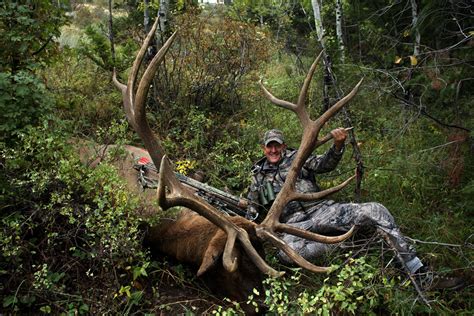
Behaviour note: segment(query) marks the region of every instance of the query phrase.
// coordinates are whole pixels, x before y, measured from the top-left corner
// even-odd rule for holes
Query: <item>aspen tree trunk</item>
[[[342,15],[343,11],[342,2],[341,0],[336,0],[336,31],[337,39],[339,47],[340,55],[340,59],[341,63],[345,63],[345,50],[343,38],[342,23]]]
[[[157,18],[159,18],[159,25],[155,32],[154,47],[153,54],[150,56],[154,56],[157,51],[159,47],[161,47],[166,40],[166,33],[168,24],[169,6],[169,0],[160,0],[159,4],[159,8],[157,14]],[[156,75],[153,81],[153,99],[154,104],[158,104],[159,97],[159,93],[158,89],[159,85],[154,81],[157,80]],[[162,80],[168,82],[167,71],[162,71],[163,76]],[[149,3],[149,0],[146,0],[146,3]],[[160,67],[164,67],[162,64]]]
[[[325,49],[325,44],[324,40],[325,30],[324,28],[321,14],[322,0],[311,0],[313,11],[315,23],[316,33],[319,41],[323,49],[324,51]]]
[[[159,27],[156,32],[156,36],[158,40],[162,43],[164,43],[166,31],[167,31],[168,19],[169,13],[170,1],[168,0],[160,0],[160,4],[158,13],[159,19],[160,17]]]
[[[411,0],[412,14],[412,25],[415,32],[415,38],[414,49],[413,54],[415,57],[419,55],[420,51],[420,48],[421,36],[417,26],[418,18],[418,10],[416,0]]]
[[[149,7],[150,1],[148,0],[144,0],[144,9],[143,18],[144,18],[143,22],[145,34],[148,34],[151,28],[150,21],[149,11]],[[147,54],[146,56],[147,60],[151,60],[153,57],[156,50],[156,42],[153,42],[147,49]]]
[[[113,5],[112,4],[112,0],[109,0],[108,2],[109,16],[109,22],[108,20],[109,26],[109,39],[111,47],[111,51],[113,67],[117,66],[115,64],[116,61],[115,56],[114,34],[113,31],[113,20],[112,9]]]
[[[338,100],[343,94],[338,90],[335,78],[332,72],[331,59],[326,50],[324,38],[325,30],[323,24],[321,13],[322,4],[322,0],[311,0],[315,22],[316,31],[319,42],[325,52],[323,54],[323,58],[325,67],[324,72],[323,108],[325,112],[330,106],[329,89],[331,87],[335,88],[335,92]],[[353,129],[349,133],[349,139],[354,151],[354,158],[357,164],[357,173],[355,193],[355,200],[359,202],[361,193],[361,183],[364,172],[364,167],[360,150]],[[342,5],[340,0],[336,0],[340,8],[339,15],[338,31],[338,40],[340,31],[340,48],[344,49],[342,38],[342,27],[341,25]],[[353,126],[347,109],[343,108],[342,112],[344,116],[344,125],[347,127]]]
[[[149,9],[149,0],[144,0],[144,26],[145,32],[147,35],[150,30],[150,24]]]
[[[325,29],[324,28],[321,14],[322,0],[311,0],[313,11],[314,16],[316,33],[318,38],[319,43],[324,51],[326,50],[324,37],[325,33]],[[328,60],[327,55],[328,54],[324,53],[325,57],[324,59],[325,69],[323,91],[323,110],[325,111],[329,108],[330,104],[329,97],[329,90],[330,80],[328,66]]]

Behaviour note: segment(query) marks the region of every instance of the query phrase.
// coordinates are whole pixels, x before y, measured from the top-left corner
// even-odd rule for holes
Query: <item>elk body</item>
[[[165,255],[179,262],[188,264],[196,269],[198,275],[207,287],[215,293],[239,302],[245,301],[254,288],[260,289],[263,276],[262,272],[254,265],[240,246],[236,245],[235,254],[240,268],[230,272],[225,269],[220,262],[225,247],[227,236],[221,229],[199,214],[188,209],[182,209],[176,219],[163,218],[157,225],[146,228],[144,245],[149,248],[154,255]],[[155,214],[160,207],[154,203],[156,199],[156,190],[144,190],[138,182],[138,171],[133,167],[138,158],[144,158],[151,159],[147,151],[138,147],[127,145],[123,146],[88,144],[81,142],[79,146],[79,154],[82,161],[94,167],[105,157],[110,154],[117,157],[110,159],[112,165],[117,169],[118,173],[125,181],[128,190],[136,194],[141,199],[142,212],[145,217]],[[246,231],[249,235],[251,242],[262,256],[263,250],[255,232],[255,223],[249,221],[242,217],[229,217],[229,220]],[[147,176],[156,179],[158,175],[149,170]],[[117,155],[112,154],[117,151]]]
[[[294,112],[298,118],[303,128],[302,142],[284,185],[262,223],[256,224],[245,219],[236,217],[232,218],[222,213],[196,195],[176,179],[171,162],[167,157],[160,143],[150,128],[146,119],[145,102],[148,90],[158,67],[176,36],[175,32],[166,42],[148,65],[138,83],[137,78],[145,52],[152,38],[158,23],[157,20],[149,33],[136,57],[126,85],[119,82],[114,71],[114,83],[122,92],[124,108],[128,121],[141,138],[155,166],[159,167],[159,186],[157,190],[158,203],[162,209],[178,206],[182,206],[195,212],[188,211],[175,221],[164,221],[159,225],[150,229],[147,239],[150,245],[181,261],[190,262],[198,266],[198,275],[204,277],[211,271],[222,274],[219,278],[230,283],[227,288],[242,289],[247,293],[254,287],[241,280],[254,280],[253,284],[259,284],[263,275],[277,277],[283,274],[266,263],[261,252],[261,243],[268,242],[276,248],[281,250],[297,265],[313,272],[327,272],[329,268],[316,266],[303,258],[279,237],[279,233],[285,233],[324,243],[338,243],[352,235],[354,228],[340,236],[325,236],[303,230],[280,222],[280,216],[289,201],[304,201],[320,199],[343,188],[354,176],[337,186],[317,193],[306,194],[296,192],[295,185],[299,173],[304,163],[314,149],[330,139],[331,135],[318,139],[319,132],[323,125],[355,95],[361,82],[346,96],[315,120],[311,119],[305,107],[305,102],[308,88],[320,57],[319,55],[311,67],[305,80],[296,104],[276,98],[262,85],[263,90],[268,99],[276,105]],[[234,294],[236,298],[240,295]]]
[[[239,268],[234,271],[227,271],[220,262],[224,250],[227,237],[225,232],[202,216],[190,210],[182,210],[176,220],[162,220],[158,225],[150,227],[146,235],[145,245],[149,247],[152,252],[158,252],[172,257],[180,262],[191,264],[198,269],[197,274],[212,292],[239,302],[245,302],[254,288],[260,291],[262,286],[263,274],[255,266],[240,245],[236,245],[235,254]],[[244,218],[236,216],[228,218],[231,222],[248,232],[251,241],[262,256],[263,250],[255,233],[254,224]]]

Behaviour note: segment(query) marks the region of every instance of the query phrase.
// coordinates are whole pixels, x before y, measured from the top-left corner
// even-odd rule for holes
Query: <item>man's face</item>
[[[278,163],[282,156],[283,151],[287,148],[285,144],[280,144],[275,141],[273,141],[271,142],[265,146],[266,145],[262,145],[263,150],[266,157],[269,163],[275,164]]]

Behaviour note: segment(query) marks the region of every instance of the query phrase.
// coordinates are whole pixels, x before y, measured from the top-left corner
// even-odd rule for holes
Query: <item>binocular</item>
[[[266,206],[272,203],[275,199],[275,194],[274,189],[271,183],[267,181],[266,181],[260,186],[259,191],[259,201],[261,205]]]

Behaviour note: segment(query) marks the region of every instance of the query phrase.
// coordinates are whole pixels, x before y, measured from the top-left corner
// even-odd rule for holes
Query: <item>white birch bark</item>
[[[345,63],[345,50],[343,38],[342,23],[342,12],[343,14],[342,1],[340,0],[336,0],[336,33],[340,54],[340,59],[341,63]]]
[[[160,0],[159,10],[158,11],[158,15],[160,19],[159,26],[156,32],[157,38],[159,41],[166,40],[164,37],[166,33],[167,29],[169,12],[170,2],[169,0]]]
[[[149,32],[151,27],[150,26],[149,8],[149,0],[144,0],[144,28],[145,34],[149,34],[147,33]]]
[[[149,11],[150,1],[148,0],[144,0],[144,18],[143,22],[145,34],[148,34],[151,28],[150,18]],[[152,45],[150,45],[147,49],[147,58],[151,59],[154,55],[156,51],[157,43],[159,43],[155,40]]]
[[[325,44],[324,40],[325,30],[324,28],[321,14],[322,0],[311,0],[311,2],[313,10],[316,31],[318,39],[323,49],[325,49]]]
[[[413,54],[415,57],[419,55],[420,51],[420,48],[421,36],[417,26],[418,18],[418,10],[416,0],[409,0],[411,1],[412,15],[412,25],[415,32],[415,40]]]

